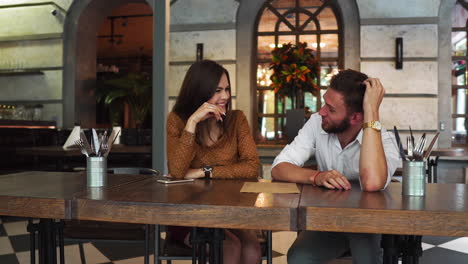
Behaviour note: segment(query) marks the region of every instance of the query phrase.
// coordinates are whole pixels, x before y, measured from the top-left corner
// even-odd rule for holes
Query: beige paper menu
[[[259,193],[300,193],[299,189],[295,183],[273,182],[245,182],[242,188],[241,188],[240,192]]]

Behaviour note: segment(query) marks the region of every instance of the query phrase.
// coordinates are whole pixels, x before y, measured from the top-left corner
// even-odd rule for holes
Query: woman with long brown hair
[[[245,115],[240,110],[231,110],[231,86],[228,71],[217,63],[209,60],[204,60],[195,63],[190,67],[185,77],[175,105],[167,120],[167,151],[169,172],[172,177],[177,178],[195,179],[199,178],[222,179],[257,178],[260,164],[253,138]],[[223,243],[223,260],[225,264],[254,263],[259,263],[261,255],[260,246],[254,231],[248,230],[230,230],[225,230],[225,239]],[[170,229],[171,236],[189,246],[189,228],[178,228],[174,227]]]

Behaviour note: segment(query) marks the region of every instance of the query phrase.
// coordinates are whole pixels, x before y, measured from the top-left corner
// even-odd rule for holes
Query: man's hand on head
[[[325,171],[319,172],[316,176],[315,174],[315,179],[310,179],[318,186],[323,186],[329,189],[349,190],[351,189],[351,185],[346,177],[344,176],[339,172],[335,170],[331,170],[329,171]]]
[[[366,89],[363,100],[363,105],[364,113],[366,114],[368,113],[373,115],[375,112],[378,116],[378,111],[384,95],[385,94],[385,90],[383,86],[378,78],[370,78],[362,82],[366,85]],[[371,120],[364,120],[365,122],[368,121],[373,121]]]

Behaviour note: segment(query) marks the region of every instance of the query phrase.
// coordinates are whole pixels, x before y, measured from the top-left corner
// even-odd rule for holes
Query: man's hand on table
[[[351,188],[351,185],[345,176],[344,176],[339,172],[335,170],[331,170],[329,171],[323,171],[318,173],[313,180],[317,186],[321,186],[325,187],[329,189],[348,190],[352,189]]]

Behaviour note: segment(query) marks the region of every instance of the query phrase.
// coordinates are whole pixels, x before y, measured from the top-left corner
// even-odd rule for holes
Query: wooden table
[[[401,195],[402,187],[400,183],[391,183],[385,191],[377,192],[362,192],[357,185],[350,191],[327,190],[310,186],[304,186],[302,192],[298,215],[298,228],[304,230],[343,232],[370,233],[384,234],[382,244],[384,251],[384,263],[398,263],[398,255],[403,251],[403,263],[417,263],[422,252],[420,235],[445,236],[468,236],[468,185],[462,184],[426,184],[426,195],[421,197]],[[411,235],[418,235],[401,237],[386,234]],[[397,245],[396,240],[403,241],[404,245]]]
[[[224,235],[223,228],[251,229],[284,230],[297,230],[297,208],[299,204],[300,194],[240,193],[244,180],[196,180],[190,183],[170,184],[158,183],[156,178],[150,178],[145,180],[110,189],[104,189],[102,195],[98,197],[89,193],[77,196],[74,202],[76,208],[72,217],[82,220],[110,221],[132,223],[155,224],[213,228],[212,232],[205,233],[202,240],[210,243],[210,263],[219,263],[222,258],[222,242]],[[198,263],[205,263],[205,242],[193,247],[195,257],[196,251],[203,252],[198,254],[200,258]],[[155,250],[159,249],[159,245],[156,238],[155,243]],[[201,230],[193,229],[194,234]]]
[[[427,158],[428,172],[427,170],[428,177],[428,181],[432,183],[437,183],[437,169],[438,161],[440,157],[463,157],[468,158],[468,148],[438,148],[440,149],[435,149],[431,152],[430,157]]]
[[[91,220],[136,223],[231,228],[256,229],[262,229],[267,226],[270,230],[297,230],[297,209],[299,205],[300,194],[241,193],[240,189],[245,181],[239,180],[214,180],[210,181],[200,180],[191,183],[175,184],[159,184],[156,177],[145,175],[109,175],[107,187],[100,188],[86,188],[86,173],[52,172],[36,172],[32,171],[0,176],[0,215],[40,218]]]
[[[75,196],[81,193],[86,193],[90,192],[96,195],[96,191],[86,188],[86,173],[48,172],[24,172],[0,176],[0,215],[16,216],[42,219],[38,224],[32,224],[28,225],[28,230],[35,229],[38,231],[39,241],[39,263],[55,263],[56,259],[56,233],[55,222],[51,219],[71,219],[73,208],[72,202]],[[140,175],[112,175],[109,179],[107,188],[111,188],[124,185],[131,182],[141,180],[148,176]],[[34,261],[35,255],[33,250],[30,258]]]
[[[71,219],[171,225],[202,227],[226,228],[261,229],[267,228],[274,230],[297,230],[297,208],[299,204],[299,194],[273,194],[239,193],[244,181],[237,180],[233,181],[222,180],[206,181],[201,179],[191,183],[167,185],[158,183],[156,177],[140,175],[109,175],[109,185],[103,188],[86,188],[85,173],[39,172],[29,172],[0,177],[0,186],[5,186],[0,192],[0,209],[0,214],[30,217],[50,218],[41,225],[40,234],[48,237],[42,240],[46,249],[40,249],[41,263],[50,263],[56,259],[54,223],[51,219]],[[21,201],[20,206],[10,207],[10,201]],[[49,211],[43,212],[40,208],[56,204]]]
[[[55,219],[72,219],[89,220],[220,228],[260,229],[279,230],[307,230],[416,235],[453,236],[468,236],[468,185],[460,184],[428,184],[425,197],[402,196],[400,183],[391,183],[385,192],[362,192],[357,185],[350,191],[342,191],[328,190],[307,185],[302,187],[302,194],[239,193],[244,181],[238,180],[197,180],[192,183],[165,185],[157,182],[154,177],[142,175],[113,175],[109,177],[108,186],[103,188],[86,188],[85,173],[45,172],[26,172],[0,176],[0,215]]]
[[[349,191],[341,191],[327,190],[310,186],[303,187],[299,209],[299,229],[308,230],[368,233],[444,236],[468,236],[468,185],[462,184],[426,184],[426,195],[422,197],[410,196],[405,196],[401,194],[402,187],[400,183],[390,183],[386,191],[376,192],[363,192],[355,187]]]
[[[187,226],[221,228],[258,229],[281,230],[297,230],[297,211],[300,195],[294,194],[240,193],[244,180],[214,180],[210,181],[200,180],[191,183],[175,184],[163,184],[156,182],[155,177],[145,180],[110,189],[103,190],[102,197],[94,197],[90,193],[76,197],[76,208],[74,218],[84,220],[111,221],[120,222]]]

